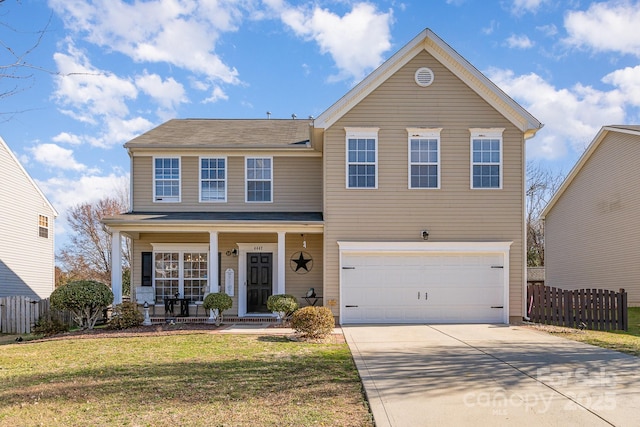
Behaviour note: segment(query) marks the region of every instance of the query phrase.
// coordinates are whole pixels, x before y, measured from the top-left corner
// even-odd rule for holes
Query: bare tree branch
[[[540,218],[541,213],[562,183],[564,178],[563,174],[560,173],[556,174],[537,163],[528,162],[526,172],[527,178],[525,195],[526,199],[526,214],[527,244],[527,266],[544,266],[544,234],[543,223]]]

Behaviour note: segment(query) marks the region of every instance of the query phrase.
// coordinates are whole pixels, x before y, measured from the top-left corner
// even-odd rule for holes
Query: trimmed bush
[[[69,330],[69,326],[57,319],[49,317],[40,317],[35,323],[31,330],[32,334],[37,335],[41,335],[48,336],[55,335],[59,333],[66,332]]]
[[[268,310],[278,313],[282,316],[281,320],[288,320],[299,307],[296,297],[292,295],[288,294],[277,294],[269,296],[267,302],[267,306]]]
[[[304,338],[323,338],[329,335],[333,331],[335,324],[334,318],[330,309],[326,307],[307,306],[296,311],[291,318],[291,327]]]
[[[228,295],[224,293],[209,293],[205,298],[203,302],[203,308],[206,310],[217,310],[218,315],[216,319],[216,323],[220,323],[223,318],[223,311],[228,309],[232,307],[232,298]]]
[[[141,326],[144,320],[144,315],[139,311],[136,302],[125,302],[118,305],[114,308],[112,316],[107,326],[108,329],[126,329]]]
[[[50,296],[51,307],[60,310],[69,310],[72,314],[75,323],[82,329],[93,329],[98,318],[102,314],[103,310],[113,302],[114,297],[110,288],[106,284],[91,280],[80,280],[67,283],[55,289]]]

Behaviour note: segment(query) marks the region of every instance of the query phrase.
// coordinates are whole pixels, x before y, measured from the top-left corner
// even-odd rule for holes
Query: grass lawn
[[[320,344],[293,342],[281,336],[230,335],[214,333],[191,333],[178,335],[71,339],[25,342],[0,346],[0,425],[17,426],[54,425],[77,426],[201,426],[373,426],[362,392],[360,380],[346,344]]]
[[[574,340],[579,341],[598,346],[615,350],[636,356],[640,356],[640,307],[630,307],[628,310],[628,331],[613,331],[609,332],[585,330],[583,331],[565,328],[550,329],[549,332]]]

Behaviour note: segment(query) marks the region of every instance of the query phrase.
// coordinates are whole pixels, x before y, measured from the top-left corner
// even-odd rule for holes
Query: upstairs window
[[[48,239],[49,237],[49,218],[46,216],[42,215],[38,215],[38,233],[39,237],[45,238]]]
[[[470,129],[471,133],[471,188],[476,189],[502,189],[502,133],[505,129]]]
[[[346,178],[347,188],[373,189],[377,188],[377,170],[378,128],[346,128]]]
[[[180,202],[180,158],[154,158],[154,201],[159,202]]]
[[[210,201],[217,202],[226,202],[226,158],[200,158],[200,202],[206,202]]]
[[[246,158],[246,168],[245,172],[246,178],[246,202],[272,202],[272,158],[266,158]]]
[[[436,189],[440,188],[440,134],[441,128],[432,129],[416,128],[408,128],[409,176],[409,189],[416,189],[425,188],[432,189]]]

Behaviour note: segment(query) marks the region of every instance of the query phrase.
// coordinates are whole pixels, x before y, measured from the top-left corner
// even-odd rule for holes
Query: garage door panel
[[[344,254],[342,260],[344,268],[341,277],[342,323],[416,323],[421,322],[444,323],[471,322],[502,322],[504,318],[504,255],[499,253],[445,254],[388,253],[384,254]]]

